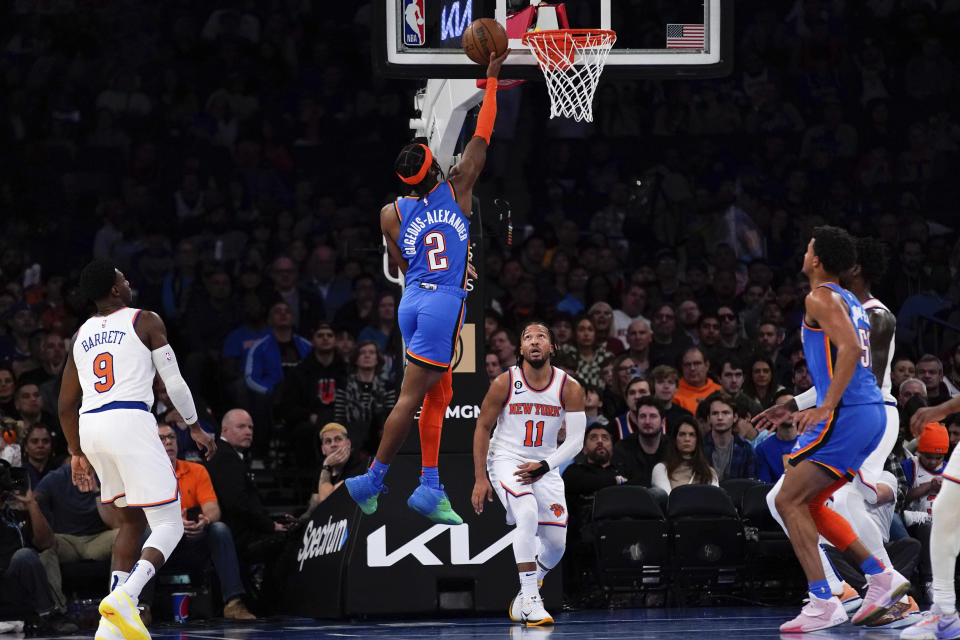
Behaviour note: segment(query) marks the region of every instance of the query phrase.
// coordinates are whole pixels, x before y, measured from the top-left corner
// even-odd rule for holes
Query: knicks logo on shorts
[[[549,508],[558,519],[562,517],[565,511],[564,507],[554,502]]]

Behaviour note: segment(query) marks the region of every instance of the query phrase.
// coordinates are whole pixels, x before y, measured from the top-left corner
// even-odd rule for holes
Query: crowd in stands
[[[24,1],[0,6],[0,459],[27,469],[32,489],[26,505],[53,596],[29,604],[40,614],[64,608],[54,566],[73,557],[62,540],[84,539],[82,557],[106,554],[113,525],[99,503],[75,494],[61,477],[66,446],[56,417],[60,378],[70,338],[90,310],[76,289],[79,270],[91,257],[113,260],[137,290],[136,304],[162,315],[205,425],[227,444],[206,468],[214,490],[189,515],[224,583],[224,603],[242,618],[240,574],[271,557],[295,519],[263,508],[248,470],[292,465],[318,483],[308,506],[316,506],[375,450],[384,419],[394,404],[404,364],[395,316],[400,292],[381,276],[377,210],[399,193],[392,157],[407,139],[413,83],[376,76],[369,54],[374,2],[249,1],[136,3]],[[960,393],[960,239],[955,222],[960,154],[956,68],[960,6],[950,0],[804,1],[785,3],[737,0],[736,56],[733,75],[715,80],[601,81],[592,124],[547,120],[543,87],[534,82],[503,92],[487,170],[477,189],[486,234],[479,271],[485,297],[468,303],[484,306],[485,369],[491,379],[516,362],[517,330],[530,317],[548,320],[560,344],[555,363],[585,383],[589,424],[582,454],[564,473],[573,517],[582,519],[599,487],[629,483],[649,487],[661,501],[677,485],[741,478],[775,481],[797,433],[789,424],[759,433],[749,419],[811,386],[798,334],[808,285],[798,270],[812,227],[827,222],[885,242],[891,262],[873,291],[899,318],[892,387],[907,426],[913,410]],[[893,530],[923,538],[936,481],[937,447],[906,428],[887,466],[899,481]],[[175,466],[200,457],[158,381],[154,411]],[[511,202],[517,244],[494,221],[492,197]],[[0,574],[29,562],[3,549]],[[960,417],[945,424],[950,452],[960,437]],[[642,3],[653,24],[662,0]]]

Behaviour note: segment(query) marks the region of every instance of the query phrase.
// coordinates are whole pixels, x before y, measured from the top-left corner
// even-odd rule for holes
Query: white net
[[[522,36],[522,42],[534,52],[545,77],[551,104],[551,118],[561,116],[580,121],[593,122],[592,104],[596,88],[608,54],[616,40],[614,31],[598,30],[568,30],[531,31]]]

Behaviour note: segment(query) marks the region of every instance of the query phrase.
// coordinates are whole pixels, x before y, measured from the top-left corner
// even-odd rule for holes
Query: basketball
[[[485,65],[489,63],[490,53],[502,54],[508,48],[508,40],[507,35],[502,25],[492,18],[481,18],[472,22],[464,31],[462,35],[462,43],[464,52],[470,59],[478,64]]]

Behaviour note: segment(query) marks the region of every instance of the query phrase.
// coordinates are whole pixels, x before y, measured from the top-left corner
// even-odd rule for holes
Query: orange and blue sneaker
[[[437,524],[458,525],[463,523],[462,518],[453,510],[448,497],[444,490],[442,484],[437,490],[425,484],[425,478],[421,475],[420,484],[407,501],[409,507]]]
[[[377,482],[373,474],[368,471],[367,473],[347,479],[345,482],[347,489],[351,497],[359,506],[362,512],[366,515],[371,515],[377,510],[378,504],[378,497],[380,493],[387,493],[387,488],[381,483]]]

